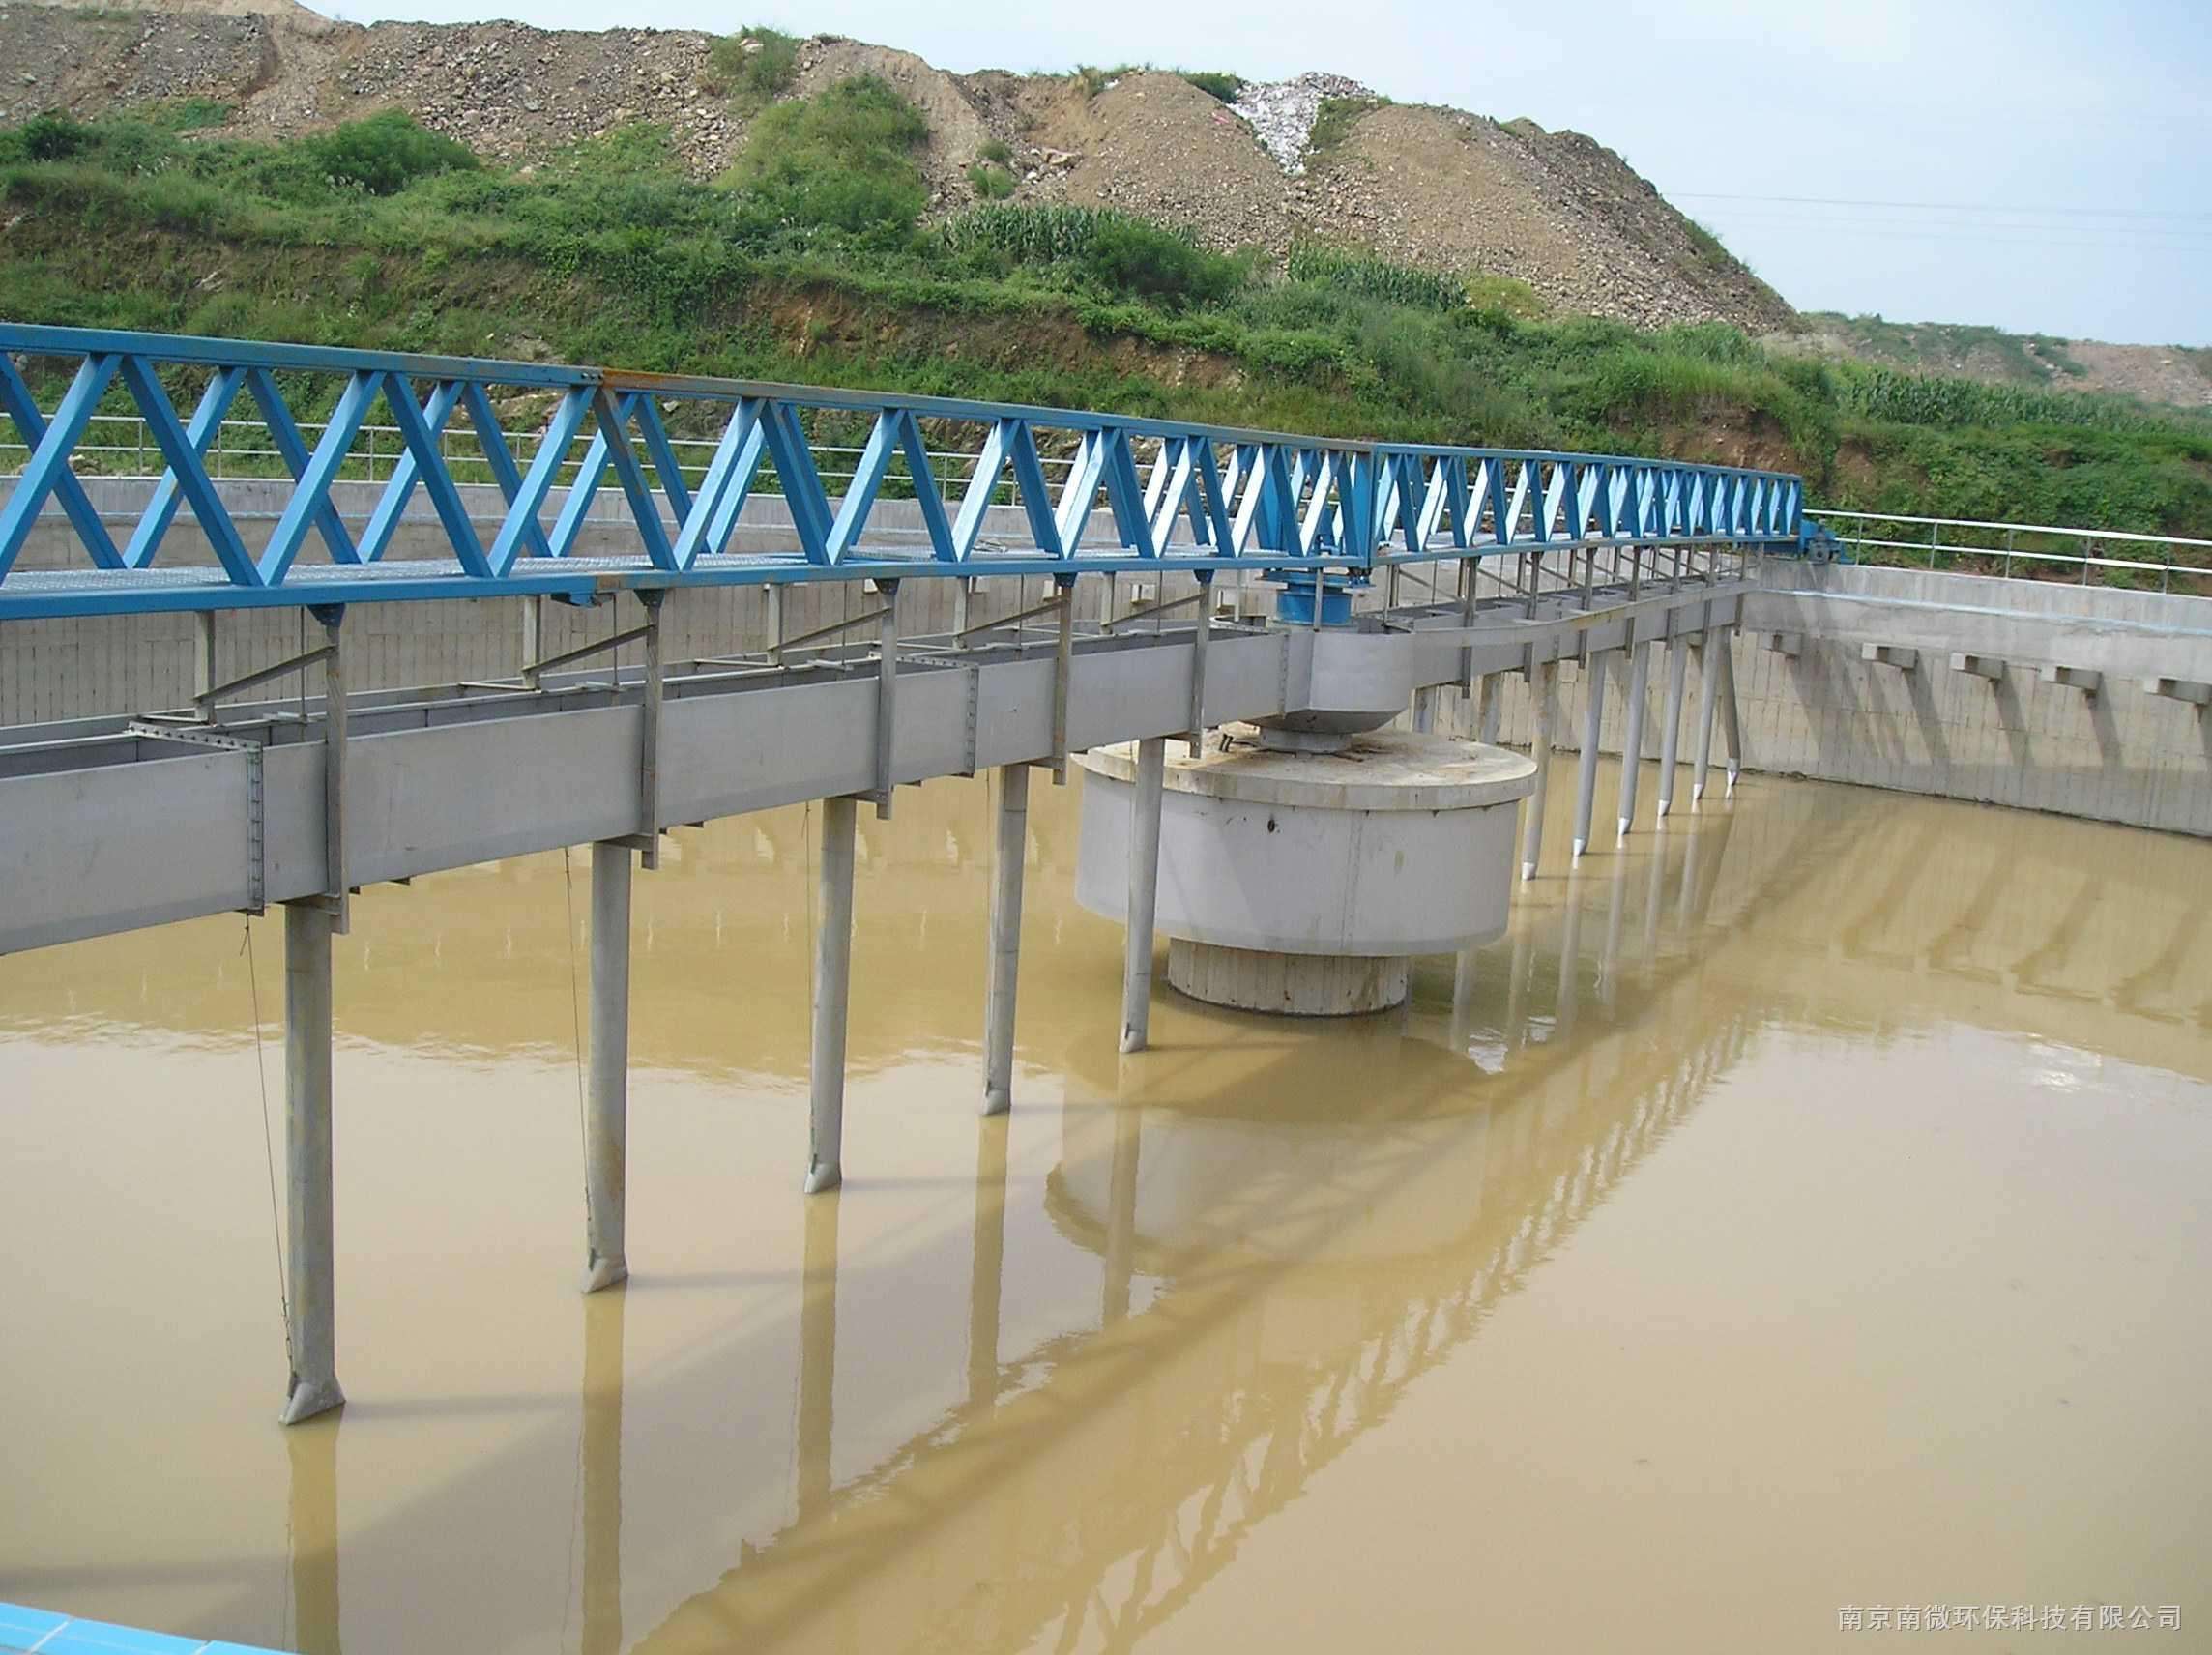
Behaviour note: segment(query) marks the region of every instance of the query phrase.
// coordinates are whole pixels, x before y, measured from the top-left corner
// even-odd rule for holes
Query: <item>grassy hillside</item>
[[[1120,409],[1341,435],[1646,452],[1801,471],[1816,500],[1878,509],[2069,523],[2212,537],[2212,421],[2099,396],[2003,387],[1770,354],[1714,324],[1640,334],[1611,322],[1532,319],[1522,296],[1324,247],[1302,248],[1286,270],[1203,250],[1179,234],[1101,210],[983,205],[941,227],[921,227],[920,121],[888,86],[863,77],[767,111],[732,171],[710,185],[685,180],[656,128],[626,127],[533,168],[504,171],[392,114],[280,146],[195,136],[214,112],[193,103],[86,124],[48,116],[0,134],[0,315],[48,322],[561,360]]]

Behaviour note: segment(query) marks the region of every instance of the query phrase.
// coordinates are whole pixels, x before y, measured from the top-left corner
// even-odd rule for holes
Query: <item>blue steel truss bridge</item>
[[[130,627],[190,615],[197,641],[189,704],[0,731],[0,952],[228,911],[285,905],[289,1422],[343,1404],[335,1367],[331,945],[360,886],[544,849],[594,846],[586,1286],[623,1280],[630,876],[672,829],[778,804],[824,799],[807,1188],[840,1177],[855,804],[935,776],[995,774],[999,823],[983,1099],[1008,1106],[1028,773],[1097,745],[1203,740],[1219,725],[1330,708],[1331,652],[1352,628],[1395,633],[1419,729],[1448,683],[1495,717],[1499,674],[1527,674],[1537,697],[1537,780],[1521,864],[1533,872],[1558,662],[1626,663],[1638,706],[1654,643],[1668,657],[1659,814],[1673,796],[1688,654],[1700,657],[1694,797],[1702,791],[1716,719],[1738,751],[1729,651],[1753,555],[1800,543],[1803,488],[1796,477],[1630,457],[1336,440],[1062,410],[605,370],[0,324],[0,402],[28,454],[0,503],[0,653],[24,624]],[[365,684],[347,612],[445,604],[497,598],[519,617],[516,670],[479,680]],[[723,588],[760,588],[766,626],[675,653],[668,621]],[[144,422],[162,471],[124,485],[98,473],[92,422],[125,404]],[[299,617],[299,653],[223,675],[218,626],[245,631],[274,608]],[[269,434],[268,478],[216,478],[207,459],[243,400]],[[1126,1005],[1144,1005],[1152,973],[1150,900],[1132,906]],[[550,647],[545,612],[568,605],[629,619],[567,649]],[[800,597],[869,588],[878,606],[794,631]],[[1273,615],[1220,614],[1223,574],[1277,589]],[[1583,744],[1576,850],[1588,838],[1596,773],[1594,726]],[[398,461],[379,468],[362,449],[372,416],[399,434]],[[1617,811],[1624,832],[1637,815],[1630,766]],[[1116,595],[1134,574],[1142,606],[1123,612]],[[296,698],[247,697],[289,679]]]

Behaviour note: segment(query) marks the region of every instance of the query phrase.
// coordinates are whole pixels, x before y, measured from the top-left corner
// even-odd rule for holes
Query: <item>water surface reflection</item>
[[[1340,1024],[1292,1025],[1162,1000],[1151,1054],[1115,1052],[1119,934],[1072,907],[1073,811],[1035,793],[1015,1115],[975,1120],[987,820],[979,785],[932,784],[864,829],[846,1188],[802,1200],[809,822],[793,811],[684,836],[675,865],[638,886],[629,1288],[578,1302],[568,1292],[580,1234],[569,942],[582,906],[556,857],[370,894],[338,978],[342,1419],[278,1433],[248,976],[236,922],[209,922],[0,962],[5,1147],[28,1192],[0,1220],[12,1257],[91,1232],[72,1279],[32,1285],[23,1319],[52,1361],[0,1378],[22,1500],[0,1516],[0,1595],[287,1646],[641,1649],[1217,1646],[1225,1625],[1339,1647],[1331,1604],[1377,1596],[1367,1546],[1411,1551],[1433,1529],[1477,1556],[1427,1585],[1392,1579],[1382,1618],[1430,1639],[1465,1632],[1469,1587],[1528,1536],[1576,1521],[1579,1563],[1516,1558],[1481,1623],[1505,1646],[1533,1646],[1543,1599],[1583,1642],[1643,1624],[1649,1646],[1732,1647],[1709,1624],[1653,1625],[1674,1595],[1735,1593],[1744,1648],[1814,1643],[1929,1548],[1873,1543],[1849,1501],[1789,1500],[1791,1455],[1824,1437],[1830,1479],[1940,1439],[1980,1468],[2053,1439],[2041,1413],[2000,1408],[1966,1450],[1918,1369],[1864,1368],[1824,1427],[1735,1422],[1773,1528],[1828,1568],[1740,1578],[1765,1534],[1703,1501],[1703,1384],[1797,1397],[1806,1351],[1863,1349],[2063,1268],[2082,1350],[2100,1317],[2132,1318],[2131,1363],[2167,1400],[2016,1349],[2003,1315],[1969,1347],[1975,1362],[2058,1363],[2088,1453],[2157,1436],[2167,1463],[2094,1553],[2102,1592],[2181,1593],[2162,1561],[2212,1536],[2177,1491],[2207,1451],[2180,1398],[2206,1371],[2206,1219],[2173,1168],[2206,1144],[2212,979],[2202,845],[1837,789],[1750,782],[1734,803],[1535,884],[1499,944],[1421,965],[1405,1012]],[[2137,1203],[2102,1263],[2029,1199],[2058,1174],[2004,1133],[2068,1134],[2083,1099],[2101,1099],[2095,1148],[2069,1161],[2093,1204]],[[1852,1147],[1907,1159],[1921,1177],[1996,1156],[2007,1195],[1961,1208],[1839,1195]],[[1582,1464],[1605,1434],[1578,1383],[1617,1361],[1675,1400],[1637,1457]],[[2031,1592],[2059,1534],[2005,1535],[1991,1493],[1989,1538],[1951,1538],[1957,1593]],[[1441,1506],[1425,1461],[1472,1454],[1485,1471]],[[1409,1423],[1526,1369],[1510,1401]],[[1635,1560],[1697,1534],[1664,1582]],[[136,1383],[148,1341],[167,1361],[158,1396]],[[261,1000],[273,1013],[273,937],[259,939]]]

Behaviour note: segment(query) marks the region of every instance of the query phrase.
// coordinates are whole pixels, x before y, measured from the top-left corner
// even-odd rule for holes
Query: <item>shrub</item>
[[[1002,139],[994,137],[985,141],[978,150],[979,159],[984,162],[1004,165],[1010,162],[1012,153],[1009,145]]]
[[[1235,103],[1245,84],[1243,78],[1233,73],[1218,72],[1183,72],[1183,77],[1191,84],[1223,103]]]
[[[1714,233],[1697,220],[1684,219],[1685,231],[1691,246],[1694,262],[1700,268],[1715,274],[1728,274],[1736,268],[1737,262]]]
[[[307,141],[305,152],[324,176],[335,182],[355,186],[376,195],[393,195],[418,179],[448,171],[475,169],[479,160],[464,145],[422,128],[404,111],[394,109],[342,124],[332,131]]]
[[[1015,189],[1015,181],[1011,173],[1003,166],[978,162],[968,169],[967,178],[979,198],[989,201],[1000,201],[1011,196]]]
[[[861,76],[842,81],[812,98],[775,104],[762,113],[728,181],[748,190],[767,213],[784,223],[859,233],[896,227],[901,236],[922,213],[928,192],[913,155],[927,139],[927,126],[918,111],[879,77]]]
[[[99,135],[95,128],[59,113],[47,112],[35,116],[23,126],[21,137],[22,149],[27,159],[39,161],[65,160],[80,155],[94,147]]]
[[[1187,238],[1171,231],[1135,220],[1095,226],[1082,260],[1087,273],[1101,285],[1113,291],[1170,305],[1216,303],[1233,295],[1243,282],[1243,273],[1236,261],[1202,249]]]
[[[706,89],[728,95],[733,105],[744,113],[766,107],[790,87],[797,76],[799,39],[771,28],[754,26],[717,40],[710,49],[708,70],[700,76]]]
[[[221,127],[227,122],[232,111],[229,105],[214,99],[192,94],[145,107],[145,115],[151,124],[172,132],[193,131]]]
[[[1306,148],[1309,155],[1324,156],[1339,148],[1348,139],[1360,117],[1388,103],[1389,100],[1380,97],[1324,98],[1319,105],[1314,123],[1309,131]]]

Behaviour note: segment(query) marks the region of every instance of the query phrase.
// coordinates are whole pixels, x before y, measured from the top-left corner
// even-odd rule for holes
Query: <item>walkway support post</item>
[[[990,917],[990,958],[984,1031],[985,1068],[982,1115],[1001,1115],[1010,1107],[1027,824],[1029,766],[1018,764],[1000,767],[996,772],[997,808]]]
[[[1715,656],[1726,647],[1709,622],[1698,645],[1701,681],[1696,751],[1692,787],[1693,809],[1703,797],[1708,776],[1718,700],[1717,693],[1721,669]]]
[[[335,1232],[333,1188],[332,942],[335,918],[325,899],[312,897],[284,904],[287,1231],[287,1334],[290,1373],[280,1422],[289,1426],[344,1405],[335,1363]]]
[[[1557,669],[1557,661],[1547,661],[1535,667],[1533,675],[1533,735],[1530,752],[1535,764],[1534,787],[1525,805],[1521,876],[1524,882],[1533,877],[1540,856],[1552,740],[1555,690]]]
[[[892,813],[893,780],[891,770],[895,735],[899,655],[898,581],[878,579],[875,585],[884,599],[879,648],[875,729],[875,765],[876,786],[872,796],[878,820],[888,820]]]
[[[1589,841],[1594,811],[1596,782],[1606,682],[1610,651],[1591,653],[1585,672],[1586,703],[1581,751],[1578,756],[1578,787],[1572,856],[1578,861]]]
[[[1431,734],[1435,728],[1435,716],[1438,692],[1436,686],[1424,686],[1414,690],[1412,708],[1412,730],[1417,734]]]
[[[1161,816],[1164,788],[1165,739],[1154,737],[1138,741],[1135,784],[1129,828],[1129,883],[1126,920],[1123,1003],[1120,1048],[1123,1054],[1147,1049],[1153,954]]]
[[[1674,800],[1679,749],[1681,711],[1686,682],[1687,640],[1674,636],[1668,641],[1668,674],[1663,724],[1656,815],[1661,822],[1668,816]]]
[[[1055,576],[1057,603],[1056,620],[1056,648],[1052,709],[1052,752],[1050,763],[1054,787],[1064,786],[1067,772],[1069,698],[1071,689],[1076,576]]]
[[[803,1189],[810,1194],[832,1189],[841,1183],[841,1148],[852,935],[857,801],[849,796],[824,799],[812,1009],[810,1089],[810,1159]]]
[[[1208,648],[1212,627],[1214,598],[1211,572],[1204,570],[1197,575],[1199,615],[1193,642],[1189,726],[1186,742],[1190,757],[1202,757],[1207,729],[1206,697]]]
[[[584,1291],[591,1293],[626,1280],[626,1103],[633,864],[631,848],[626,843],[603,841],[593,844],[590,936],[589,1060],[585,1156],[587,1263]]]
[[[1639,642],[1633,646],[1626,696],[1627,703],[1619,790],[1618,833],[1623,840],[1633,826],[1640,774],[1648,682],[1649,642]]]

